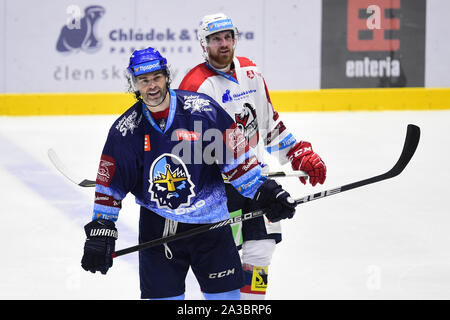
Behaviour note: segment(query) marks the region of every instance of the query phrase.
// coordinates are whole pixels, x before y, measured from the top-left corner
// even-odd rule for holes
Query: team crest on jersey
[[[248,103],[244,103],[243,109],[241,113],[235,113],[235,121],[238,127],[242,132],[246,138],[248,143],[251,147],[255,147],[257,145],[259,138],[258,125],[256,117],[256,111],[252,105]]]
[[[190,204],[191,198],[195,196],[194,185],[191,180],[186,166],[181,159],[172,154],[166,153],[157,158],[152,164],[150,169],[149,178],[150,185],[149,192],[151,195],[151,200],[157,203],[158,208],[176,209],[182,206],[189,206]]]

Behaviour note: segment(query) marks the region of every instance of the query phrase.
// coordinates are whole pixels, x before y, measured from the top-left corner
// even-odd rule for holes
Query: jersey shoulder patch
[[[142,106],[140,102],[137,102],[125,112],[118,118],[116,120],[112,126],[110,130],[110,135],[119,135],[125,137],[130,134],[133,135],[136,128],[138,128],[142,120]]]
[[[179,87],[180,90],[192,91],[196,92],[206,79],[212,76],[215,76],[216,74],[206,66],[206,62],[198,65],[189,71],[183,79]]]
[[[238,60],[241,67],[241,68],[246,67],[256,67],[256,65],[253,61],[248,58],[244,57],[237,57]]]

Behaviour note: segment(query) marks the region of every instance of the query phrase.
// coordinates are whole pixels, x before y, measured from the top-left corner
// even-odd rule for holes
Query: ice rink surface
[[[401,175],[392,179],[298,206],[295,218],[283,222],[283,241],[277,246],[269,275],[267,299],[450,299],[450,207],[448,203],[450,172],[450,111],[391,112],[281,113],[282,120],[298,139],[309,140],[328,166],[326,184],[314,187],[302,185],[295,177],[278,180],[295,198],[377,175],[391,169],[400,155],[408,122],[420,126],[422,134],[419,146],[409,165]],[[0,299],[140,299],[137,253],[117,258],[106,276],[85,272],[80,265],[85,236],[83,226],[90,221],[94,197],[94,188],[80,188],[67,180],[51,165],[46,152],[52,147],[72,171],[83,178],[95,179],[101,152],[108,130],[117,115],[104,116],[8,117],[0,117],[0,198],[1,210],[0,237],[1,250],[0,277]],[[116,250],[137,244],[138,207],[130,194],[124,201],[117,225],[119,232]],[[186,299],[202,299],[194,276],[189,273],[186,283]],[[273,166],[273,170],[290,170],[289,164],[285,167]]]

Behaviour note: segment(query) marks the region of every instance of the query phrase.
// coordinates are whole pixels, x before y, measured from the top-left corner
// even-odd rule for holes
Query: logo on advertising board
[[[118,20],[123,11],[119,4],[110,4],[108,8],[97,5],[90,5],[83,9],[77,5],[70,5],[65,9],[66,22],[62,27],[57,40],[56,50],[61,53],[82,51],[87,52],[97,52],[102,46],[102,40],[104,40],[108,53],[121,54],[131,54],[134,50],[142,49],[151,45],[162,53],[177,53],[182,54],[191,53],[193,42],[198,46],[197,29],[189,26],[178,28],[171,27],[169,23],[165,26],[152,26],[151,22],[147,21],[142,26],[130,25],[118,25],[115,23],[113,28],[103,28],[101,34],[97,31],[100,18]],[[240,40],[250,41],[254,40],[254,31],[241,32]],[[219,22],[214,27],[219,29],[227,26],[227,21]]]
[[[323,0],[322,11],[322,35],[321,88],[363,88],[386,87],[424,87],[425,71],[425,30],[426,0]]]
[[[68,7],[67,12],[71,14],[67,21],[66,25],[63,26],[61,30],[57,41],[56,48],[58,52],[65,53],[75,52],[80,50],[89,53],[97,52],[101,47],[101,42],[98,38],[96,28],[98,21],[105,13],[105,9],[101,6],[94,5],[86,7],[84,11],[84,16],[81,16],[79,7],[73,6]]]
[[[164,4],[156,4],[150,1],[144,3],[131,19],[128,13],[129,6],[127,2],[118,2],[112,1],[98,5],[94,3],[86,5],[55,6],[56,21],[53,27],[56,32],[51,48],[62,57],[53,68],[53,79],[59,83],[71,82],[81,86],[86,85],[87,81],[92,83],[101,82],[107,89],[113,85],[120,89],[125,78],[124,70],[129,57],[132,52],[152,46],[164,56],[168,56],[171,62],[171,69],[172,83],[176,84],[193,65],[189,62],[196,58],[201,59],[201,48],[197,36],[197,23],[183,22],[174,15],[173,19],[178,23],[166,19],[161,23],[154,19],[158,12],[164,9]],[[240,32],[240,41],[255,42],[255,30]]]

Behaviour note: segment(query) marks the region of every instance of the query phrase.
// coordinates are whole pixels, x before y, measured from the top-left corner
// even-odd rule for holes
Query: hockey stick
[[[95,187],[96,184],[95,181],[86,179],[81,179],[74,175],[64,164],[57,155],[55,151],[53,149],[49,149],[48,152],[48,156],[50,160],[59,172],[72,182],[82,187]]]
[[[53,149],[48,149],[48,156],[50,160],[59,172],[63,174],[67,179],[81,187],[95,187],[96,183],[94,180],[82,179],[74,175],[64,164]],[[308,177],[307,173],[299,170],[300,171],[282,172],[284,171],[262,173],[262,175],[269,178],[286,177],[304,177],[306,180]],[[224,179],[225,181],[228,179]]]
[[[420,139],[420,128],[410,123],[407,128],[407,132],[402,152],[397,162],[390,170],[383,174],[328,190],[306,196],[295,200],[296,204],[300,204],[353,189],[395,177],[403,171],[411,159],[415,152]],[[266,209],[261,209],[219,222],[200,226],[191,230],[163,238],[156,239],[148,242],[143,243],[111,253],[113,258],[140,250],[156,246],[172,241],[178,240],[186,237],[229,225],[234,223],[249,220],[261,216],[266,213]]]

